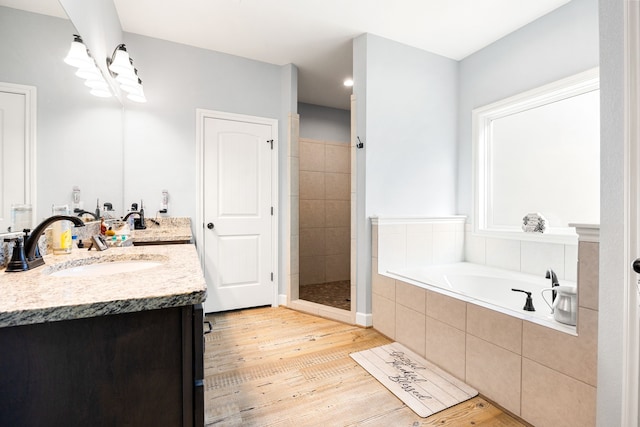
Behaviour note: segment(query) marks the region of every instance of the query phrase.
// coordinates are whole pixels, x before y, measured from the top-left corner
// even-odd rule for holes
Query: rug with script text
[[[477,391],[439,368],[397,342],[350,354],[353,359],[417,414],[422,417],[426,417],[474,397],[479,393]]]

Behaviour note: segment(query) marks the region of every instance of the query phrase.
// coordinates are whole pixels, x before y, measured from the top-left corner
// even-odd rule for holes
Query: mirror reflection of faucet
[[[126,214],[123,218],[123,221],[128,222],[131,229],[138,230],[142,230],[146,228],[143,205],[141,200],[140,209],[138,211],[138,203],[132,203],[131,207],[131,211]],[[131,227],[131,219],[133,219],[133,227]],[[137,215],[137,218],[133,218],[133,215]]]

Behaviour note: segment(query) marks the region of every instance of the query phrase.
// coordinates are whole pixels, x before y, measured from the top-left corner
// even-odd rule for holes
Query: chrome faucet
[[[550,268],[546,271],[545,279],[551,279],[551,286],[552,288],[558,286],[559,286],[559,282],[557,276],[554,271]],[[552,301],[554,301],[556,297],[557,293],[557,291],[552,291]]]
[[[38,242],[40,237],[48,226],[49,226],[55,222],[67,220],[73,222],[76,227],[82,227],[85,225],[81,218],[75,216],[59,215],[55,215],[44,220],[38,225],[34,229],[31,234],[25,236],[24,248],[18,245],[13,250],[23,250],[24,254],[23,258],[26,258],[26,263],[24,263],[20,266],[15,265],[6,267],[8,268],[4,271],[10,272],[31,270],[39,266],[44,265],[44,261],[38,250]]]

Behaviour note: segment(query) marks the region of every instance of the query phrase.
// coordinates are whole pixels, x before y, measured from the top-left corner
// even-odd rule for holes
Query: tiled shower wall
[[[304,139],[300,138],[299,152],[299,253],[300,285],[305,285],[337,281],[350,279],[350,211],[351,181],[350,172],[351,164],[349,143],[342,143]]]

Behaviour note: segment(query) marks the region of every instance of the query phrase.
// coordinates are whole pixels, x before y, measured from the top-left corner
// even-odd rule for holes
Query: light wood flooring
[[[422,427],[434,426],[517,427],[527,426],[502,411],[490,402],[480,396],[426,418],[419,417],[349,357],[350,353],[389,343],[388,339],[375,331],[316,317],[284,308],[259,308],[210,315],[206,318],[213,323],[213,331],[205,336],[205,426],[399,426]]]

